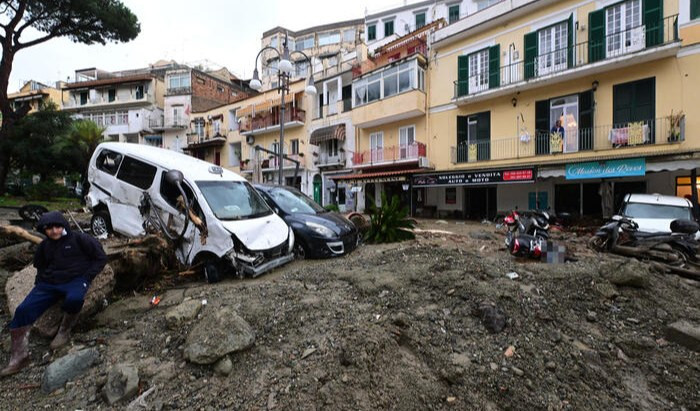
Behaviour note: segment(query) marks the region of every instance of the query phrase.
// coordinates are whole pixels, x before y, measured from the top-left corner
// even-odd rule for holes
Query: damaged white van
[[[257,276],[293,259],[294,234],[284,221],[272,211],[257,191],[242,177],[221,167],[186,155],[163,149],[130,143],[102,143],[96,149],[89,163],[88,176],[90,188],[85,201],[93,213],[91,228],[97,237],[113,231],[126,236],[133,237],[160,230],[176,244],[176,255],[184,265],[203,265],[207,281],[216,283],[226,271],[234,269],[238,275]]]

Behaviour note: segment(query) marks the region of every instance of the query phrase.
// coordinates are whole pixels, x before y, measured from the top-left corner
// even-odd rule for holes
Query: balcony
[[[192,88],[190,87],[175,87],[171,88],[167,88],[165,92],[165,96],[187,95],[192,93]]]
[[[149,125],[151,129],[156,130],[160,130],[181,129],[189,127],[189,118],[182,116],[161,116],[157,118],[153,118],[149,119]]]
[[[240,130],[241,135],[255,135],[267,133],[279,130],[280,126],[280,116],[278,112],[275,112],[253,117],[245,117],[244,121],[241,123]],[[284,120],[285,128],[298,127],[303,126],[305,122],[305,114],[304,110],[293,108],[287,108],[284,113]]]
[[[421,89],[411,89],[405,92],[360,106],[356,106],[352,111],[353,124],[360,128],[369,128],[402,120],[425,115],[426,111],[426,95]]]
[[[603,71],[630,66],[674,55],[680,46],[677,28],[677,15],[665,18],[656,25],[647,26],[643,25],[605,36],[604,40],[593,43],[588,41],[537,55],[531,61],[523,60],[500,67],[495,73],[486,66],[474,73],[470,67],[471,75],[465,80],[454,81],[454,101],[458,104],[464,104],[508,94],[516,90],[521,91],[536,87],[546,82],[563,81],[582,77]]]
[[[88,108],[102,108],[106,109],[111,108],[117,108],[131,106],[146,106],[154,103],[155,101],[154,94],[149,93],[126,97],[117,95],[111,100],[106,96],[98,95],[88,99],[81,101],[80,96],[76,95],[70,96],[78,98],[69,98],[63,105],[63,110],[74,110]]]
[[[425,143],[415,142],[413,144],[407,145],[402,145],[366,150],[362,152],[357,152],[353,153],[353,168],[363,168],[379,166],[385,166],[408,163],[423,162],[427,152]]]
[[[216,147],[223,146],[226,141],[226,137],[221,135],[217,133],[217,134],[212,136],[206,135],[200,136],[197,134],[189,134],[187,137],[187,148],[195,148]]]
[[[511,137],[498,139],[461,143],[451,147],[451,162],[455,164],[537,157],[559,157],[563,155],[584,152],[610,151],[619,154],[628,149],[637,148],[637,151],[647,149],[657,151],[661,148],[675,146],[685,140],[685,118],[681,117],[680,121],[673,121],[668,118],[661,118],[629,123],[600,126],[578,130],[565,130],[563,135],[545,132],[531,136]]]
[[[319,168],[323,168],[344,167],[346,163],[346,156],[344,151],[339,151],[334,154],[323,151],[318,155],[315,165]]]

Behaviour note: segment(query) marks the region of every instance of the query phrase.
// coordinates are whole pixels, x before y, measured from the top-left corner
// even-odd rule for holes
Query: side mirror
[[[612,215],[612,220],[614,221],[618,221],[622,220],[622,216],[618,215],[614,215],[613,217]]]
[[[173,169],[168,171],[165,175],[165,181],[169,184],[175,185],[176,186],[180,186],[184,179],[183,173],[177,169]]]

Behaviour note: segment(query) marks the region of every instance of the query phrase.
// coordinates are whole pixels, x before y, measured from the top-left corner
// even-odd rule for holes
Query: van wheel
[[[112,232],[111,220],[108,212],[104,210],[99,210],[94,213],[91,219],[91,228],[92,232],[95,237],[102,237],[106,236]]]
[[[210,260],[205,263],[204,268],[204,276],[207,283],[216,283],[221,281],[223,276],[223,271],[220,263],[216,261]]]

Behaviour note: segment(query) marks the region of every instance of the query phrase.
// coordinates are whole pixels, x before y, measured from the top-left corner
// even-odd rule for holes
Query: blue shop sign
[[[566,164],[566,180],[617,177],[644,176],[646,172],[645,158],[632,158],[634,159],[617,160],[571,164]]]

